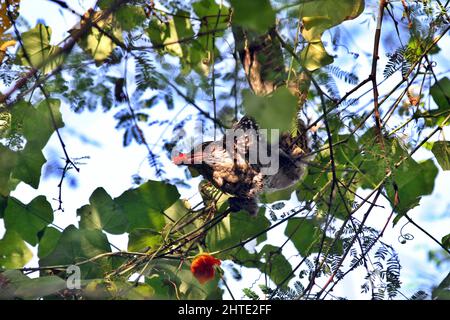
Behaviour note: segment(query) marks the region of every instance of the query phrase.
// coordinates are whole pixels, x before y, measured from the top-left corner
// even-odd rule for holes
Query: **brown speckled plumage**
[[[305,158],[309,151],[306,132],[302,123],[299,124],[299,133],[301,137],[297,140],[287,133],[280,135],[279,148],[279,168],[275,175],[265,175],[261,172],[262,166],[258,163],[253,164],[249,163],[249,149],[257,143],[265,143],[259,133],[257,124],[250,118],[244,116],[233,128],[231,132],[220,140],[216,141],[205,142],[193,150],[185,159],[177,162],[195,168],[206,179],[210,181],[220,190],[233,196],[230,200],[230,206],[235,211],[242,209],[247,211],[252,215],[256,215],[258,210],[257,201],[258,195],[265,191],[272,191],[286,188],[294,184],[302,177],[305,167]],[[226,145],[227,137],[233,136],[238,133],[230,147]],[[193,158],[201,155],[201,163],[194,163]]]

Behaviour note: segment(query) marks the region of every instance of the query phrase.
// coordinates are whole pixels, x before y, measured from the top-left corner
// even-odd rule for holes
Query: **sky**
[[[149,179],[155,179],[153,171],[145,161],[147,153],[146,148],[133,143],[127,148],[122,147],[123,132],[115,130],[116,121],[113,117],[115,110],[105,113],[99,107],[96,111],[74,114],[67,105],[63,103],[61,109],[65,126],[60,132],[71,156],[75,158],[89,156],[80,167],[80,172],[75,175],[76,187],[71,187],[66,183],[63,187],[64,212],[56,212],[54,223],[63,228],[71,224],[77,224],[76,210],[87,203],[90,195],[98,187],[103,187],[112,197],[116,197],[129,188],[133,187],[132,175],[139,171],[142,177]],[[439,248],[434,242],[410,224],[404,227],[404,231],[413,235],[414,239],[403,244],[399,243],[400,228],[404,226],[406,220],[401,220],[393,229],[391,223],[381,241],[396,247],[402,266],[402,280],[404,285],[401,291],[408,297],[420,289],[426,289],[431,284],[437,284],[447,275],[448,270],[439,269],[427,259],[427,251]],[[420,225],[440,239],[449,232],[450,220],[450,191],[448,187],[450,172],[440,170],[432,194],[422,198],[419,206],[411,210],[409,214]],[[66,36],[65,32],[78,22],[78,18],[67,11],[61,11],[58,6],[44,0],[21,0],[21,16],[34,26],[38,19],[44,19],[53,29],[52,42],[57,43]],[[22,182],[11,195],[26,203],[42,193],[49,201],[56,209],[59,177],[42,178],[37,191]],[[365,274],[364,269],[360,268],[334,289],[333,294],[345,296],[350,299],[365,299],[369,297],[360,294],[360,285]],[[235,297],[242,297],[242,289],[254,283],[264,283],[263,278],[258,279],[260,273],[246,268],[241,269],[244,281],[233,281],[225,261],[226,275]],[[352,33],[355,44],[363,51],[371,52],[372,32],[368,43],[367,33],[355,34],[353,27],[361,22],[344,22],[344,29]],[[376,208],[369,217],[368,224],[379,229],[384,225],[390,210]],[[48,160],[61,152],[57,136],[53,135],[44,150],[44,154]],[[268,232],[269,243],[280,245],[285,241],[284,226]],[[122,249],[126,249],[127,235],[108,235],[109,241]],[[82,15],[93,1],[71,1],[71,5]],[[294,266],[300,257],[291,257],[296,250],[291,243],[282,250]],[[167,162],[165,168],[171,176],[178,176],[184,178],[183,170]],[[150,144],[154,144],[162,129],[156,133],[146,128],[144,132]],[[421,160],[432,158],[432,153],[422,148],[413,158]],[[180,189],[183,198],[190,198],[196,194],[196,187],[189,189]],[[358,66],[363,72],[370,62],[366,55],[361,55]],[[442,56],[450,56],[450,40],[448,36],[439,46],[449,53]],[[172,114],[163,115],[166,106],[156,106],[154,112],[172,119]],[[382,92],[398,79],[393,79],[380,88]],[[286,211],[297,204],[293,198],[286,206]],[[368,190],[359,190],[358,194],[363,197],[368,194]],[[0,238],[4,231],[3,221],[0,220]],[[383,60],[386,52],[381,52],[380,65],[384,65]],[[37,266],[36,256],[28,265]],[[181,115],[188,114],[194,110],[186,108]],[[446,60],[437,65],[450,66]],[[192,179],[192,184],[198,183],[200,178]],[[450,138],[450,131],[447,126],[445,133]],[[389,209],[389,204],[385,201],[384,205]],[[231,298],[227,292],[224,298]],[[183,103],[180,99],[174,103]],[[83,9],[78,5],[83,2]],[[35,254],[37,249],[31,248]],[[437,140],[437,135],[431,140]],[[442,72],[449,72],[442,68]],[[49,169],[44,167],[43,172]]]

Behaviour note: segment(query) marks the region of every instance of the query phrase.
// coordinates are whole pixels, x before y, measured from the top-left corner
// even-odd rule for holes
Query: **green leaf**
[[[125,298],[131,300],[143,300],[154,299],[155,291],[151,286],[145,283],[140,283],[136,285],[132,282],[127,282],[124,286],[122,282],[122,284],[121,289],[123,293],[116,296],[119,298]]]
[[[8,196],[11,189],[9,184],[11,173],[15,167],[17,159],[17,154],[0,144],[0,196]]]
[[[139,6],[126,5],[119,8],[115,14],[115,16],[121,28],[125,31],[130,31],[134,29],[134,28],[138,28],[142,25],[146,18],[145,12],[143,8]]]
[[[16,298],[15,292],[20,284],[32,280],[26,276],[19,270],[7,270],[0,273],[0,281],[1,285],[0,296],[0,300],[11,300]]]
[[[7,206],[8,197],[5,197],[0,194],[0,219],[3,219],[4,215],[4,212]]]
[[[126,214],[113,200],[103,188],[97,188],[92,194],[89,200],[90,204],[83,207],[77,210],[77,215],[80,216],[80,221],[79,225],[81,229],[96,229],[105,231],[112,234],[123,234],[128,228],[128,220]]]
[[[28,248],[25,243],[17,232],[9,230],[7,230],[3,237],[0,241],[0,269],[12,269],[21,268],[31,260],[33,256],[32,252]]]
[[[137,284],[133,282],[120,279],[110,280],[96,279],[89,282],[82,290],[81,295],[86,299],[94,299],[98,300],[115,299],[122,300],[126,299],[131,300],[135,300],[154,299],[155,295],[155,291],[148,283],[141,283]]]
[[[59,240],[57,245],[52,252],[39,260],[39,266],[70,265],[75,264],[104,253],[111,252],[111,249],[105,234],[98,230],[81,230],[70,224],[63,232]],[[92,262],[80,265],[82,279],[102,278],[105,272],[110,271],[110,261],[106,258],[100,258]]]
[[[158,233],[150,229],[144,229],[140,228],[140,229],[133,229],[129,235],[128,251],[137,252],[147,249],[157,247],[155,246],[161,245],[162,241],[162,236]]]
[[[52,32],[51,28],[43,25],[44,24],[37,24],[35,28],[29,30],[21,34],[21,38],[23,45],[19,50],[17,54],[17,58],[20,64],[33,67],[42,69],[44,73],[49,73],[63,63],[65,57],[60,48],[59,47],[50,45],[51,34]]]
[[[149,36],[152,43],[160,54],[168,53],[180,58],[182,75],[187,75],[192,69],[201,75],[206,75],[209,70],[209,66],[211,55],[211,51],[214,50],[214,56],[218,57],[219,53],[212,39],[213,35],[209,32],[214,28],[216,20],[214,20],[209,17],[202,21],[198,32],[199,36],[196,37],[189,18],[189,12],[181,10],[177,10],[173,18],[164,23],[156,19],[151,20],[149,26],[146,31]],[[214,35],[221,36],[220,31]],[[229,12],[224,8],[225,13]]]
[[[340,219],[345,220],[354,203],[356,191],[360,185],[360,180],[356,178],[355,174],[360,170],[362,160],[360,148],[353,135],[338,135],[337,130],[332,135],[334,162],[336,170],[335,174],[338,180],[344,184],[345,188],[341,186],[338,193],[336,185],[332,187],[333,174],[330,169],[330,158],[329,143],[327,140],[318,148],[323,150],[317,154],[308,166],[306,175],[300,183],[297,189],[297,196],[300,201],[313,201],[317,204],[318,213],[329,213]],[[330,194],[333,190],[332,196],[330,202]]]
[[[274,202],[284,200],[288,200],[291,198],[292,194],[296,189],[300,187],[300,182],[299,182],[294,185],[290,187],[272,192],[268,193],[263,193],[260,197],[260,201],[263,203],[269,203],[269,204]]]
[[[260,270],[264,268],[264,263],[260,261],[261,259],[261,252],[256,252],[251,253],[246,249],[242,247],[238,249],[230,252],[229,256],[233,262],[239,265],[244,266],[248,268],[256,268]]]
[[[186,39],[194,36],[194,31],[191,24],[189,17],[190,16],[189,12],[182,10],[177,10],[176,13],[173,18],[174,24],[174,28],[175,28],[178,39]]]
[[[334,59],[326,51],[321,41],[320,43],[308,43],[306,47],[301,51],[300,56],[304,66],[306,68],[310,71],[313,71],[329,64],[333,63]]]
[[[311,219],[301,218],[293,218],[289,220],[287,226],[285,230],[285,235],[290,238],[296,248],[300,254],[304,257],[308,256],[311,252],[312,247],[317,239],[317,226]]]
[[[270,245],[265,245],[261,251],[261,253],[265,260],[263,267],[259,269],[269,276],[272,281],[277,285],[281,285],[281,288],[285,289],[289,288],[288,287],[289,280],[293,278],[292,267],[288,261],[282,253],[280,248]]]
[[[313,1],[308,1],[300,5],[299,8],[303,24],[302,34],[308,44],[302,51],[300,55],[304,65],[308,70],[313,71],[321,67],[329,64],[333,62],[333,58],[326,52],[321,39],[323,32],[341,23],[346,20],[354,19],[362,13],[364,8],[364,0],[344,0],[340,1],[328,0],[317,0]]]
[[[230,0],[231,4],[234,9],[233,14],[233,23],[241,26],[247,28],[264,33],[270,28],[275,25],[275,13],[273,9],[269,0],[248,0],[244,1],[240,0]]]
[[[150,180],[138,188],[126,191],[120,196],[114,200],[121,210],[126,213],[129,223],[128,231],[138,228],[150,228],[156,231],[160,231],[165,224],[163,212],[179,199],[180,196],[175,186],[162,182]]]
[[[393,220],[395,225],[401,217],[411,209],[418,205],[422,196],[431,194],[433,192],[435,179],[439,170],[431,159],[423,162],[417,163],[413,159],[409,159],[409,161],[405,161],[396,171],[393,178],[398,187],[398,194],[399,202],[395,210],[400,214]],[[391,202],[394,203],[395,194],[392,186],[389,183],[386,187]]]
[[[445,248],[450,249],[450,234],[447,234],[447,235],[443,237],[441,241],[444,247],[447,247]]]
[[[432,290],[432,299],[435,300],[450,300],[450,272],[442,281],[437,287]]]
[[[302,33],[307,41],[315,41],[319,40],[324,31],[343,22],[343,21],[353,19],[359,16],[364,11],[364,0],[342,0],[337,2],[333,0],[316,0],[314,1],[307,1],[300,6],[299,9],[301,11],[302,19],[304,26]]]
[[[52,227],[47,227],[44,231],[42,236],[39,241],[38,252],[38,258],[42,258],[46,256],[54,250],[58,243],[61,237],[62,233],[56,229]]]
[[[16,296],[25,299],[35,299],[47,296],[55,293],[66,288],[66,281],[56,276],[42,276],[37,278],[36,278],[25,281],[19,283],[15,293]]]
[[[320,228],[319,222],[315,219],[303,218],[293,218],[288,221],[285,231],[285,235],[290,238],[296,248],[303,257],[306,257],[312,253],[318,252],[320,243],[323,237],[323,233]],[[342,240],[337,240],[333,248],[331,248],[331,252],[339,254],[342,254]],[[327,252],[334,240],[334,239],[325,236],[324,245],[322,252]]]
[[[33,144],[27,144],[24,149],[17,154],[19,155],[16,167],[13,172],[13,176],[18,179],[28,184],[36,189],[38,188],[41,174],[41,167],[45,164],[46,160],[40,148]]]
[[[25,205],[15,198],[9,198],[7,207],[5,211],[4,222],[5,220],[5,228],[10,231],[15,231],[26,241],[33,246],[37,244],[39,240],[38,237],[38,233],[44,229],[48,225],[53,222],[53,211],[50,204],[49,204],[44,196],[38,196],[27,205]]]
[[[229,10],[229,8],[224,6],[219,6],[215,1],[207,0],[200,0],[192,4],[194,11],[198,18],[201,18],[212,19],[216,21],[219,11],[221,12],[221,16],[227,15]],[[221,18],[218,23],[222,22]]]
[[[281,131],[286,131],[290,130],[292,119],[296,116],[297,102],[297,98],[293,96],[287,88],[281,87],[276,90],[270,97],[266,97],[256,96],[248,90],[243,91],[243,103],[246,113],[254,118],[263,129],[278,129]]]
[[[431,150],[436,158],[437,161],[443,170],[450,170],[450,141],[437,141],[433,143],[433,146]]]
[[[214,1],[206,0],[201,0],[192,4],[194,11],[198,18],[202,19],[200,30],[199,32],[202,32],[214,30],[223,30],[227,28],[229,23],[229,19],[230,9],[224,5],[220,6]],[[224,32],[223,31],[214,32],[216,37],[222,36]],[[206,35],[202,37],[201,42],[205,39],[211,38],[211,35]],[[220,11],[220,17],[218,17]]]
[[[173,300],[177,299],[176,292],[174,291],[179,289],[178,288],[174,288],[174,286],[169,284],[167,280],[164,276],[163,274],[153,274],[145,278],[145,283],[149,284],[154,290],[155,291],[154,295],[154,299],[165,300]]]
[[[246,213],[242,211],[229,215],[207,233],[206,241],[208,249],[211,252],[228,248],[252,237],[268,228],[271,224],[264,214],[265,211],[262,207],[256,217],[251,217]]]
[[[166,218],[166,222],[169,222],[176,221],[187,215],[191,208],[190,204],[187,200],[183,199],[180,199],[175,202],[167,209],[165,211]]]
[[[78,43],[83,50],[92,56],[98,66],[106,59],[108,58],[116,46],[115,40],[123,43],[122,31],[115,18],[110,15],[102,19],[100,19],[103,14],[103,11],[97,11],[92,13],[92,18],[100,28],[110,36],[107,35],[95,27],[90,28],[87,34],[78,41]],[[73,36],[81,28],[78,27],[69,31]],[[111,38],[114,37],[114,40]]]
[[[60,110],[61,100],[51,98],[41,101],[35,108],[31,106],[31,104],[24,102],[17,104],[14,108],[13,116],[17,114],[18,117],[22,117],[23,121],[22,123],[23,127],[23,134],[27,140],[27,144],[32,144],[41,149],[45,146],[56,128],[61,128],[65,125],[62,120],[62,116]],[[53,122],[52,113],[55,121]]]
[[[444,77],[434,84],[430,89],[430,94],[432,95],[433,99],[438,106],[440,110],[446,110],[450,109],[450,80],[448,77]]]
[[[165,23],[154,20],[151,21],[149,26],[146,30],[148,34],[153,45],[158,48],[160,53],[166,52],[174,56],[183,57],[183,50],[181,45],[179,42],[180,38],[178,35],[177,30],[174,19],[172,19]]]
[[[27,141],[25,149],[17,153],[18,157],[16,166],[12,173],[14,177],[24,182],[37,189],[40,181],[41,169],[46,160],[41,151],[45,146],[56,128],[62,128],[64,125],[60,111],[60,100],[54,99],[46,99],[39,103],[36,109],[30,104],[26,102],[19,102],[14,106],[12,116],[15,122],[21,123],[22,133]]]

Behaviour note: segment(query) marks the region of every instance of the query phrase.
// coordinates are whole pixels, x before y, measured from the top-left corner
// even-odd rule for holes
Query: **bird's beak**
[[[203,153],[201,152],[195,152],[193,153],[185,154],[181,153],[173,158],[172,160],[175,165],[186,165],[201,164],[203,160]]]

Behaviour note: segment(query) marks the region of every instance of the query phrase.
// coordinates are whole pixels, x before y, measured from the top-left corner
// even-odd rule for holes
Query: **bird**
[[[245,210],[252,216],[256,216],[258,212],[258,197],[264,192],[271,192],[287,188],[295,184],[304,175],[309,149],[305,125],[299,119],[297,138],[287,131],[279,136],[278,148],[270,148],[271,144],[266,141],[265,137],[261,134],[259,126],[254,119],[249,116],[245,116],[223,135],[221,139],[214,141],[206,141],[196,146],[188,153],[176,153],[172,160],[175,165],[185,165],[194,169],[217,188],[223,192],[230,195],[229,201],[231,212]],[[268,150],[272,150],[270,156],[278,157],[278,167],[276,171],[269,174],[267,169],[270,164],[263,162],[257,151],[261,146],[265,146]]]

